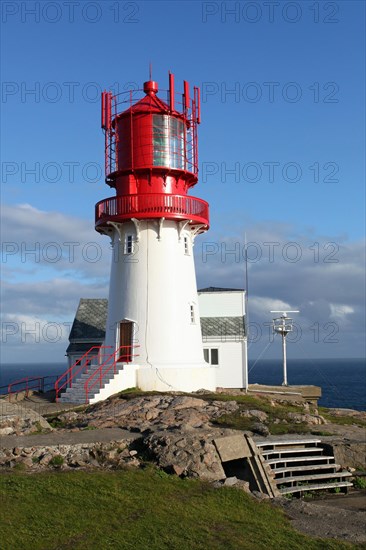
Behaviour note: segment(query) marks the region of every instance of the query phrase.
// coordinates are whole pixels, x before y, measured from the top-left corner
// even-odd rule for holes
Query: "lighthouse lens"
[[[185,169],[184,154],[184,125],[182,121],[173,117],[166,115],[153,115],[153,164],[156,166],[163,166],[171,168],[181,169]]]

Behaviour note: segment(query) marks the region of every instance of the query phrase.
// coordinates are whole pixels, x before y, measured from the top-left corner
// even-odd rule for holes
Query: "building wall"
[[[218,349],[219,365],[217,366],[212,366],[216,371],[216,386],[226,388],[244,388],[247,386],[246,373],[246,341],[244,340],[237,342],[223,342],[219,340],[212,340],[212,341],[204,343],[204,349]]]
[[[199,301],[200,317],[235,317],[244,316],[244,301],[245,291],[234,292],[205,292],[199,293]]]
[[[135,336],[134,343],[138,345],[137,351],[138,355],[133,362],[141,367],[148,367],[151,371],[151,378],[161,379],[162,369],[171,368],[203,369],[206,373],[206,381],[203,385],[200,372],[196,383],[190,370],[191,391],[201,388],[214,389],[215,385],[212,369],[207,369],[203,356],[200,319],[194,263],[192,234],[188,226],[184,228],[177,222],[166,220],[159,226],[159,221],[148,220],[139,222],[139,235],[137,235],[135,225],[131,222],[120,224],[118,233],[114,228],[113,241],[114,252],[112,260],[105,344],[117,348],[118,326],[121,320],[133,321],[135,328]],[[126,240],[129,235],[134,236],[133,254],[126,254]],[[171,388],[170,383],[166,380],[165,389]],[[187,242],[188,250],[184,249]]]

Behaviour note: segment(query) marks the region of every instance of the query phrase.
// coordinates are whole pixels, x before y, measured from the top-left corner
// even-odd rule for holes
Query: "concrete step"
[[[97,372],[100,366],[96,365],[92,368],[89,367],[88,373],[83,373],[77,378],[73,380],[72,387],[68,387],[64,393],[60,397],[60,401],[65,403],[69,402],[86,404],[86,394],[85,383],[93,374]],[[98,373],[90,382],[88,393],[88,403],[92,399],[113,380],[115,374],[114,368],[103,374],[100,381]],[[116,374],[122,371],[125,365],[124,363],[118,363],[116,370]]]
[[[77,385],[84,387],[85,384],[89,377],[85,377],[87,378],[79,378],[73,382],[72,387],[74,387]],[[107,382],[113,379],[115,375],[114,374],[109,376],[109,373],[101,378],[102,382]],[[100,379],[98,375],[96,378],[91,380],[89,384],[89,386],[91,385],[95,386],[99,385],[99,383]]]

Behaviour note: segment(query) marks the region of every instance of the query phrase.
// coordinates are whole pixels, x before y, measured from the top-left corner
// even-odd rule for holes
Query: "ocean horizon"
[[[345,408],[366,411],[366,364],[364,358],[357,358],[343,359],[337,358],[335,359],[292,359],[288,361],[287,373],[289,385],[311,385],[320,386],[322,390],[322,396],[319,402],[320,406],[332,408]],[[5,363],[0,365],[0,394],[7,393],[7,384],[26,377],[49,376],[61,375],[67,368],[66,363],[61,362],[57,363]],[[249,379],[250,384],[282,385],[282,359],[262,359],[260,360],[250,360],[248,365]]]

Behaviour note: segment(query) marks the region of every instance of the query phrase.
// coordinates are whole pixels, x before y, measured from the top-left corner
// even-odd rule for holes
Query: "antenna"
[[[247,250],[247,237],[245,231],[244,238],[244,242],[245,264],[245,287],[244,310],[244,329],[245,335],[244,333],[245,340],[244,338],[245,346],[245,377],[246,391],[248,388],[249,383],[248,362],[248,351],[249,329],[249,323],[248,300],[249,287],[248,284],[248,273]]]
[[[272,327],[274,333],[281,334],[282,336],[283,363],[283,380],[282,385],[287,386],[287,372],[286,349],[286,338],[287,334],[293,330],[293,322],[292,318],[288,317],[287,313],[299,313],[299,310],[289,310],[285,311],[271,310],[270,313],[282,313],[281,317],[274,318]]]
[[[149,66],[149,79],[151,82],[152,78],[152,64],[150,61]]]

